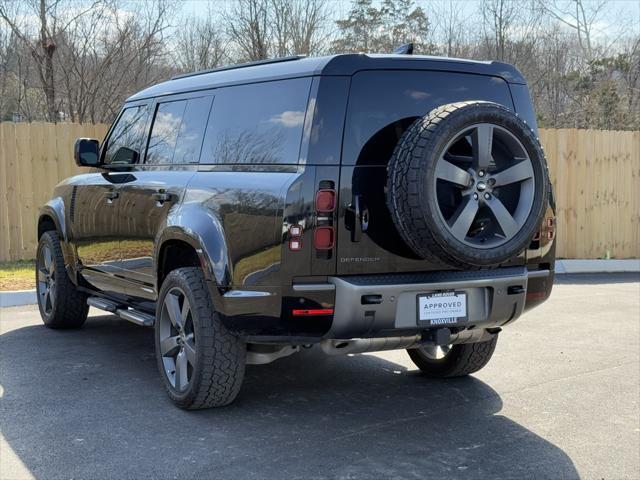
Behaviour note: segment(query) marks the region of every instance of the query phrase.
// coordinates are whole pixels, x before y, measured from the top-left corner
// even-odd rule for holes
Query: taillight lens
[[[316,227],[314,234],[314,245],[316,249],[321,250],[331,250],[334,246],[334,240],[335,236],[333,227],[324,226],[322,227]]]
[[[316,211],[320,213],[329,213],[334,211],[336,207],[336,194],[335,190],[331,189],[320,189],[316,194]]]
[[[289,249],[292,251],[298,251],[302,249],[302,243],[301,238],[297,237],[289,240]]]

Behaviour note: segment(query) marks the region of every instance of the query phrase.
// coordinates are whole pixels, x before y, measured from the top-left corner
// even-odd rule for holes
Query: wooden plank
[[[8,212],[10,203],[7,187],[7,148],[6,143],[10,140],[10,135],[4,133],[8,128],[5,123],[0,123],[0,261],[7,261],[11,259],[9,245],[10,245],[9,222]]]
[[[16,125],[11,123],[5,124],[5,131],[6,139],[4,152],[7,164],[6,171],[6,182],[5,186],[7,197],[8,208],[9,250],[10,259],[15,260],[21,258],[21,222],[19,206],[21,201],[20,194],[20,189],[16,143]]]
[[[635,258],[640,258],[640,131],[634,131],[629,142],[629,147],[632,153],[631,162],[631,172],[629,180],[631,184],[632,195],[631,196],[631,221],[632,229],[631,237],[632,247],[630,257]]]
[[[19,209],[21,222],[20,226],[21,234],[21,258],[28,259],[35,257],[36,243],[36,233],[37,213],[38,209],[34,202],[34,188],[37,188],[33,181],[33,175],[34,171],[32,161],[33,156],[31,149],[31,125],[28,123],[19,123],[15,125],[18,180],[20,185],[20,196],[19,200],[15,206]]]

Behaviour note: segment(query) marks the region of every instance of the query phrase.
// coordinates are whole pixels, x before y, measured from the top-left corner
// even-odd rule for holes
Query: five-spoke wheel
[[[37,285],[38,301],[41,308],[45,315],[50,316],[53,310],[56,299],[56,269],[50,245],[45,245],[40,249],[37,260]]]
[[[435,184],[440,212],[451,233],[461,242],[476,248],[492,248],[507,242],[521,230],[528,218],[533,204],[535,188],[534,170],[527,151],[513,133],[499,126],[490,124],[479,124],[466,128],[453,138],[445,148],[436,165]]]
[[[165,373],[170,383],[177,391],[182,392],[186,390],[192,377],[197,358],[196,343],[191,307],[185,294],[179,287],[174,287],[165,296],[159,320],[160,349]]]
[[[441,262],[457,268],[496,266],[516,257],[527,247],[541,226],[549,200],[550,186],[543,152],[535,133],[518,115],[505,106],[485,101],[467,101],[440,106],[416,121],[403,135],[389,162],[387,189],[387,206],[398,232],[410,249],[421,258],[434,262]]]

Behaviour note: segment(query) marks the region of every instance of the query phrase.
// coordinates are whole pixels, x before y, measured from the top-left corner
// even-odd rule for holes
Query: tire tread
[[[198,348],[201,352],[200,376],[192,380],[198,383],[190,387],[190,394],[182,398],[175,394],[164,377],[162,362],[158,353],[158,365],[169,395],[179,407],[189,409],[201,409],[228,405],[235,399],[239,392],[244,378],[246,349],[243,341],[225,328],[219,314],[215,311],[202,270],[198,267],[184,267],[170,272],[163,285],[160,298],[162,299],[166,291],[177,282],[187,285],[195,301],[190,308],[195,309],[199,325],[196,335]]]
[[[436,361],[426,359],[418,349],[408,350],[408,354],[412,360],[426,376],[437,378],[446,378],[466,376],[476,372],[483,368],[491,359],[497,344],[498,335],[495,335],[492,339],[487,341],[474,343],[454,345],[451,351],[444,359]]]

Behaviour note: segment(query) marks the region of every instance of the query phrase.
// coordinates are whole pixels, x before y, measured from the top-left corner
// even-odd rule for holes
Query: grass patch
[[[21,261],[0,262],[0,291],[21,290],[31,289],[35,288],[35,260],[19,260]]]

